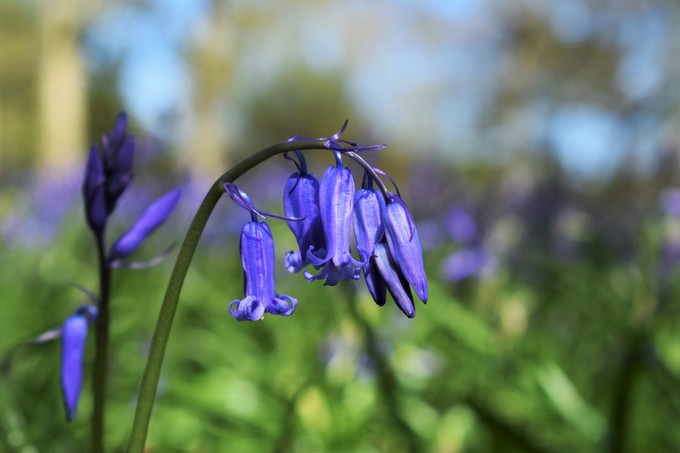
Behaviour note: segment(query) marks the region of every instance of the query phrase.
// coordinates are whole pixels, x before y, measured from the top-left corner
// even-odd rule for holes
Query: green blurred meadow
[[[376,307],[362,281],[327,287],[286,272],[281,261],[296,244],[285,222],[268,220],[277,243],[277,290],[300,301],[292,317],[267,316],[257,323],[235,321],[227,311],[229,301],[243,297],[243,279],[238,249],[239,230],[249,217],[224,196],[204,233],[186,280],[167,350],[147,443],[149,452],[397,452],[680,452],[680,341],[679,323],[680,199],[680,89],[680,5],[673,1],[574,1],[569,7],[553,2],[471,0],[460,2],[310,2],[142,1],[93,2],[4,0],[0,2],[0,302],[0,452],[88,452],[93,334],[88,341],[85,383],[75,422],[66,423],[59,385],[60,343],[28,344],[38,335],[61,324],[86,298],[72,283],[94,290],[98,283],[94,242],[84,220],[80,189],[88,144],[98,144],[120,110],[127,110],[136,140],[135,179],[116,210],[107,238],[113,242],[154,198],[176,186],[184,189],[179,209],[133,258],[147,260],[182,238],[205,191],[220,174],[249,153],[294,135],[329,136],[349,117],[345,138],[365,144],[387,143],[387,150],[366,152],[367,159],[393,176],[417,220],[430,287],[428,304],[417,302],[415,319],[406,319],[392,302]],[[106,441],[109,451],[125,451],[150,340],[176,252],[155,268],[114,270]],[[279,156],[237,181],[259,206],[280,213],[282,189],[294,166]],[[308,152],[309,167],[319,176],[334,160],[327,152]],[[349,163],[359,185],[360,169]]]

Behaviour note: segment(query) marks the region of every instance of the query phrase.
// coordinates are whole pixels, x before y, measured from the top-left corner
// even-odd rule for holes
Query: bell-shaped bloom
[[[92,231],[99,236],[103,234],[107,220],[108,214],[106,210],[105,191],[105,179],[103,162],[96,146],[92,146],[89,152],[83,186],[83,196],[87,223]]]
[[[352,214],[355,188],[351,172],[348,168],[342,166],[338,152],[336,153],[337,165],[327,169],[322,178],[319,191],[319,205],[326,246],[326,250],[316,250],[313,246],[307,255],[309,262],[316,267],[324,267],[314,276],[305,270],[305,276],[308,281],[326,278],[325,285],[335,286],[341,278],[345,280],[358,280],[361,272],[357,266],[364,264],[355,260],[350,253],[350,241]]]
[[[103,151],[104,171],[106,175],[106,191],[105,195],[107,213],[112,213],[119,198],[128,186],[131,181],[133,176],[132,169],[135,145],[134,136],[127,134],[127,116],[125,112],[121,112],[118,116],[115,124],[110,133],[102,137]]]
[[[66,319],[61,330],[62,347],[61,370],[61,386],[67,421],[71,421],[75,416],[83,382],[83,372],[85,349],[89,323],[95,319],[98,310],[92,306],[82,306],[73,315]]]
[[[303,219],[299,221],[287,221],[288,225],[295,237],[299,247],[299,251],[289,251],[285,257],[285,265],[289,272],[298,272],[308,264],[307,254],[311,247],[318,252],[325,249],[325,241],[319,208],[319,182],[315,175],[302,170],[291,175],[286,184],[283,197],[284,212],[286,216]]]
[[[383,210],[383,219],[386,237],[390,252],[399,268],[406,279],[411,285],[418,296],[424,303],[428,299],[428,284],[423,262],[422,251],[414,219],[407,206],[398,195],[390,193],[386,204]]]
[[[151,204],[147,208],[129,230],[128,230],[114,243],[109,254],[110,261],[127,257],[139,247],[147,237],[167,220],[175,208],[181,195],[181,190],[176,189],[167,193]]]
[[[406,316],[410,318],[415,317],[415,310],[412,293],[409,284],[405,278],[398,265],[394,260],[385,242],[376,244],[371,260],[378,272],[379,276],[397,305]]]
[[[256,321],[262,318],[265,313],[287,316],[292,314],[297,304],[297,300],[287,295],[277,295],[275,288],[275,278],[274,269],[275,257],[273,237],[270,229],[266,223],[254,220],[246,223],[243,227],[240,240],[240,248],[241,260],[244,273],[244,287],[245,297],[240,300],[233,300],[229,305],[230,314],[240,321],[245,320]]]
[[[354,233],[358,251],[364,263],[363,268],[365,280],[370,293],[377,304],[383,306],[386,300],[386,288],[383,280],[380,276],[374,262],[370,258],[373,254],[375,246],[382,238],[384,234],[382,219],[382,212],[384,208],[384,199],[382,193],[376,189],[366,187],[358,190],[355,195],[353,217]]]

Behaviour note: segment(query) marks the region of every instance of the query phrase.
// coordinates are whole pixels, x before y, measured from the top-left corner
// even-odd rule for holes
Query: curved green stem
[[[151,413],[155,398],[163,358],[183,283],[200,237],[209,218],[223,192],[223,183],[232,182],[247,171],[274,155],[296,150],[328,149],[325,146],[326,139],[313,139],[301,141],[281,143],[271,146],[251,155],[236,165],[216,180],[206,195],[192,221],[178,254],[165,294],[151,343],[148,360],[142,380],[128,450],[134,453],[143,453]]]

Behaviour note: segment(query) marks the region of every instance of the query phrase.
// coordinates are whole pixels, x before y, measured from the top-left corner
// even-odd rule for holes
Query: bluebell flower
[[[399,266],[395,261],[386,243],[382,241],[375,246],[371,261],[375,266],[379,273],[379,278],[384,284],[397,305],[406,316],[410,318],[415,317],[415,310],[412,293],[408,282]]]
[[[413,288],[420,299],[424,302],[428,300],[428,285],[423,262],[422,252],[414,219],[408,208],[399,195],[390,192],[387,197],[387,201],[383,210],[383,220],[387,242],[391,254],[406,280]]]
[[[366,174],[361,188],[356,193],[354,203],[353,220],[354,234],[360,256],[365,263],[363,269],[365,280],[370,293],[376,303],[380,306],[384,305],[386,300],[386,287],[374,263],[370,258],[373,254],[376,244],[381,241],[384,235],[382,216],[385,204],[383,195],[380,191],[372,187],[372,177]]]
[[[352,258],[350,251],[350,240],[352,215],[355,187],[350,168],[343,167],[340,152],[335,152],[336,158],[336,165],[328,168],[322,178],[319,191],[319,205],[326,246],[326,250],[318,250],[312,247],[307,255],[309,262],[316,267],[322,267],[320,272],[314,275],[305,270],[305,276],[308,281],[326,278],[325,285],[332,286],[337,284],[341,278],[345,280],[359,280],[360,272],[359,266],[364,264]]]
[[[176,189],[167,193],[151,204],[147,208],[133,226],[122,235],[113,245],[109,254],[109,260],[111,261],[127,257],[140,246],[145,239],[156,229],[165,222],[173,211],[177,204],[181,195],[181,190]]]
[[[287,222],[298,243],[299,251],[289,251],[285,257],[285,265],[289,272],[298,272],[309,263],[307,256],[308,251],[312,248],[318,251],[325,250],[325,241],[319,207],[319,182],[314,174],[308,173],[304,156],[298,152],[299,164],[295,162],[298,167],[298,172],[292,174],[287,181],[284,191],[283,200],[284,214],[289,217],[294,217],[304,220]]]
[[[76,312],[65,321],[61,329],[62,352],[61,365],[61,386],[67,421],[71,421],[75,416],[83,382],[83,370],[85,349],[89,324],[93,322],[97,315],[97,309],[90,305],[85,305],[78,308]]]
[[[257,217],[263,214],[254,208],[248,196],[231,184],[225,184],[225,190],[236,203],[251,212],[251,221],[244,224],[241,234],[240,243],[240,251],[242,267],[244,272],[244,289],[245,297],[240,300],[234,300],[229,303],[229,313],[240,321],[245,320],[256,321],[263,318],[265,313],[286,316],[293,314],[298,300],[288,295],[280,295],[276,293],[274,268],[275,260],[274,242],[270,228],[265,222],[261,222]]]

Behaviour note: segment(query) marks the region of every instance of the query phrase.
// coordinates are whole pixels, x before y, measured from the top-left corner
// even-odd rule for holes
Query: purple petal
[[[113,212],[118,199],[126,189],[132,180],[133,176],[132,169],[135,146],[135,141],[134,136],[129,136],[125,137],[119,148],[113,152],[115,153],[107,183],[107,209],[109,213]]]
[[[66,411],[67,421],[71,421],[75,416],[83,380],[83,364],[88,325],[88,317],[78,314],[74,314],[65,320],[62,331],[61,387]]]
[[[314,253],[311,247],[306,258],[315,266],[323,265],[327,268],[335,268],[323,270],[315,276],[309,276],[305,275],[307,279],[319,279],[326,275],[325,285],[331,286],[337,283],[338,274],[342,279],[349,280],[359,279],[359,272],[354,266],[365,264],[357,261],[351,256],[350,249],[351,223],[355,189],[351,171],[340,166],[334,166],[327,169],[320,184],[319,195],[320,212],[326,245],[324,258]]]
[[[130,254],[139,247],[146,238],[157,228],[166,221],[176,206],[181,195],[181,190],[177,189],[164,195],[149,206],[131,228],[120,237],[113,245],[109,257],[110,260],[124,258]]]
[[[295,173],[287,181],[284,191],[283,202],[285,215],[289,217],[301,218],[305,220],[287,222],[296,239],[300,251],[294,258],[289,260],[287,254],[287,262],[286,266],[290,272],[297,272],[307,264],[306,255],[311,246],[317,249],[325,249],[325,241],[319,207],[319,182],[315,175]]]
[[[92,146],[89,151],[83,187],[83,194],[86,218],[88,224],[93,231],[98,234],[102,233],[106,224],[108,215],[106,209],[104,187],[104,180],[105,180],[102,160],[96,146]]]
[[[253,296],[248,296],[241,300],[235,300],[229,303],[229,313],[239,321],[257,321],[263,318],[265,311],[265,307],[260,300]]]
[[[369,259],[373,253],[376,243],[380,241],[384,233],[382,221],[382,211],[384,207],[384,199],[380,191],[373,189],[359,189],[356,194],[354,203],[353,222],[357,248],[362,258],[366,263],[363,268],[366,283],[370,293],[378,305],[384,305],[386,298],[386,288],[374,265]]]
[[[372,259],[376,266],[387,288],[397,305],[407,317],[411,318],[415,316],[415,309],[409,284],[404,277],[391,256],[385,243],[380,243],[376,245]]]
[[[428,285],[423,262],[422,252],[415,223],[408,208],[401,198],[394,194],[390,194],[383,214],[383,218],[388,245],[391,253],[406,279],[413,287],[417,295],[424,302],[428,300]]]

